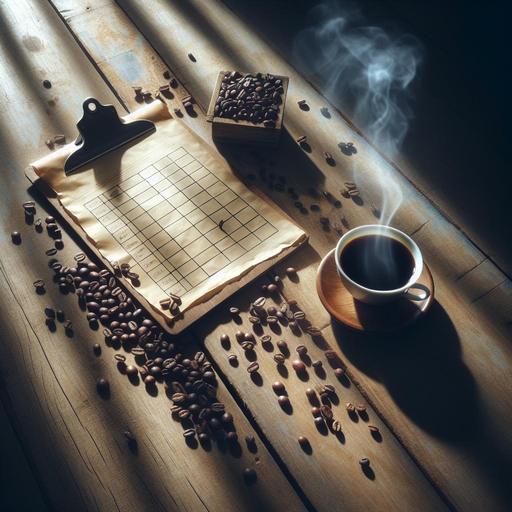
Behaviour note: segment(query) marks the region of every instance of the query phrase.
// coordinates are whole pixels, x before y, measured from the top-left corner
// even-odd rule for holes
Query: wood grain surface
[[[2,217],[0,275],[0,315],[2,326],[0,349],[0,371],[5,388],[1,397],[8,402],[10,418],[47,502],[54,510],[253,510],[290,508],[304,511],[304,506],[263,444],[257,440],[258,452],[251,453],[242,445],[239,450],[231,451],[214,446],[211,451],[190,448],[185,444],[182,427],[170,418],[170,403],[162,389],[153,397],[141,386],[132,386],[116,368],[113,358],[114,351],[104,346],[101,333],[91,331],[73,296],[62,296],[51,283],[51,274],[44,252],[50,245],[50,239],[25,223],[21,203],[29,198],[23,168],[26,163],[46,151],[44,141],[58,132],[73,137],[83,98],[90,95],[119,106],[118,101],[85,56],[51,6],[45,3],[16,2],[16,6],[0,2],[2,50],[0,64],[3,80],[1,85],[2,105],[1,143],[2,149]],[[43,310],[46,305],[62,308],[73,323],[73,336],[67,336],[61,327],[54,334],[46,328]],[[233,414],[240,439],[256,433],[221,382],[218,395]],[[96,381],[99,376],[109,379],[112,391],[109,400],[102,400],[95,391]],[[68,261],[80,249],[65,233],[60,259]],[[241,471],[246,467],[257,467],[259,478],[254,486],[245,486]],[[137,451],[130,450],[122,433],[127,428],[137,437]],[[47,283],[45,295],[35,295],[32,281],[42,277]],[[11,243],[9,233],[16,229],[22,233],[22,243],[18,246]],[[92,345],[96,342],[103,344],[103,355],[93,356]],[[38,204],[36,216],[45,217],[44,205]],[[46,79],[52,82],[52,89],[44,89],[41,82]],[[191,341],[185,345],[193,352],[196,345]]]
[[[0,371],[7,412],[46,501],[56,510],[61,510],[157,510],[445,510],[506,510],[511,500],[507,480],[511,467],[511,285],[502,273],[395,170],[405,197],[394,224],[415,238],[434,274],[437,300],[422,323],[394,338],[361,338],[333,327],[314,290],[318,262],[334,245],[338,235],[335,229],[321,230],[319,215],[325,215],[341,230],[375,220],[370,207],[380,194],[370,171],[361,194],[363,205],[344,199],[342,209],[307,195],[310,187],[338,194],[352,174],[351,158],[371,164],[374,150],[337,112],[328,121],[317,113],[327,103],[296,72],[220,3],[178,0],[171,2],[53,0],[53,4],[0,0],[0,71],[4,78],[0,86],[1,208],[0,261]],[[284,328],[272,333],[272,347],[256,346],[259,374],[251,378],[245,368],[250,362],[233,337],[237,329],[250,330],[246,312],[272,274],[241,290],[231,301],[243,310],[240,326],[227,313],[226,304],[218,307],[186,336],[191,352],[201,340],[222,375],[218,396],[234,415],[239,436],[256,435],[259,453],[207,452],[185,446],[180,425],[172,422],[165,393],[150,397],[141,386],[132,387],[116,369],[109,348],[97,359],[90,348],[102,337],[88,328],[72,297],[64,297],[48,283],[46,296],[33,295],[32,280],[51,277],[43,255],[49,240],[23,223],[22,201],[28,198],[23,168],[47,150],[43,141],[58,132],[73,137],[83,98],[91,95],[122,108],[136,109],[131,87],[159,88],[166,68],[181,81],[174,102],[191,93],[198,103],[197,115],[183,120],[205,139],[210,140],[203,114],[218,70],[226,68],[254,69],[290,76],[285,135],[279,151],[264,152],[221,149],[234,163],[242,179],[264,167],[284,176],[295,187],[304,203],[320,202],[321,211],[301,215],[288,197],[258,179],[253,187],[273,199],[311,235],[311,244],[275,268],[283,279],[279,294],[267,299],[269,304],[296,299],[310,321],[322,330],[322,338]],[[329,382],[337,391],[331,407],[343,426],[343,436],[316,429],[304,389]],[[74,324],[74,337],[47,331],[42,311],[46,304],[61,304]],[[289,363],[298,344],[306,344],[311,362],[321,359],[325,373],[309,366],[300,379]],[[282,410],[270,385],[278,379],[285,383],[293,410]],[[349,377],[336,378],[324,354],[328,347],[335,349]],[[279,370],[272,357],[280,338],[287,339],[291,355]],[[94,391],[97,376],[110,378],[112,397],[104,402]],[[243,467],[258,467],[258,484],[248,487],[240,480]],[[136,455],[127,448],[121,431],[132,428],[140,443]],[[341,154],[336,143],[353,139],[359,153],[350,157]],[[345,409],[346,401],[365,406],[367,414],[350,417]],[[70,259],[78,248],[66,233],[62,259]],[[303,152],[293,140],[306,133],[312,153]],[[9,233],[16,228],[24,237],[21,246],[11,245]],[[303,451],[297,442],[299,434],[309,437],[312,452]],[[298,269],[297,278],[286,278],[284,269],[291,264]],[[305,97],[312,110],[303,113],[295,103]],[[220,333],[229,333],[231,345],[228,349],[219,342]],[[326,164],[323,151],[335,154],[336,166]],[[369,457],[371,472],[358,466],[361,457]],[[238,355],[239,367],[227,363],[230,352]],[[372,437],[367,424],[377,425],[381,436]],[[42,88],[43,79],[52,81],[52,89]],[[44,205],[38,204],[38,216],[45,217]],[[189,51],[196,55],[196,64],[186,57]]]
[[[403,200],[392,224],[411,235],[419,245],[433,273],[437,288],[437,317],[430,316],[429,330],[420,324],[414,334],[426,344],[423,348],[430,356],[427,374],[435,380],[440,378],[435,361],[443,361],[441,386],[435,386],[444,405],[439,411],[450,412],[444,425],[442,414],[424,404],[424,413],[405,407],[399,396],[388,389],[386,368],[380,364],[378,354],[370,367],[358,360],[351,367],[351,374],[372,400],[417,461],[437,484],[453,506],[463,510],[484,509],[505,510],[510,502],[510,493],[505,475],[509,474],[511,461],[510,406],[512,391],[509,377],[512,358],[510,342],[511,310],[510,280],[491,264],[485,264],[487,258],[410,183],[396,172],[403,194]],[[334,192],[343,188],[344,181],[353,179],[350,158],[356,157],[371,165],[373,150],[343,117],[336,115],[327,120],[317,113],[327,102],[264,42],[219,2],[178,1],[171,4],[160,2],[150,11],[138,0],[121,0],[121,5],[200,103],[206,104],[218,68],[263,69],[290,77],[285,125],[290,135],[279,153],[249,157],[241,155],[237,164],[249,172],[256,161],[289,177],[297,189],[306,192],[311,185]],[[320,258],[335,245],[337,233],[320,229],[317,215],[299,216],[291,200],[261,185],[310,234],[311,251],[302,251],[280,267],[291,264],[300,269],[300,284],[284,292],[300,299],[305,311],[324,327],[330,326],[330,319],[311,288]],[[349,227],[369,223],[375,219],[368,205],[378,202],[379,184],[368,171],[362,196],[366,208],[345,200],[342,214]],[[475,420],[485,426],[485,449],[475,450],[476,437],[468,435],[455,436],[452,421],[457,418]],[[407,349],[407,337],[397,339],[398,348],[390,352],[398,362],[393,367],[402,369],[401,356],[414,367],[415,360]],[[429,394],[404,380],[400,384],[407,389],[410,405],[423,403]],[[359,153],[350,157],[340,154],[337,144],[341,140],[353,140]],[[307,134],[312,153],[293,151],[294,139]],[[340,338],[332,339],[347,365],[352,364]],[[328,166],[323,157],[324,150],[336,156],[336,167]],[[299,99],[307,99],[311,111],[305,113],[295,106]],[[187,62],[186,56],[192,47],[198,63]],[[201,29],[194,33],[187,29],[193,18]],[[323,203],[322,214],[334,215],[331,206]],[[423,328],[437,342],[418,336]],[[430,428],[428,417],[431,413],[437,428]],[[466,293],[469,288],[474,298],[470,300]],[[448,440],[444,431],[452,432]]]

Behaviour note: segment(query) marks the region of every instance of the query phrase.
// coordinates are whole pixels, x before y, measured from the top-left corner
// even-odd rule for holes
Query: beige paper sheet
[[[162,311],[158,302],[173,292],[182,298],[181,312],[196,304],[205,301],[229,283],[237,280],[260,263],[305,240],[305,233],[288,219],[282,212],[250,191],[233,173],[225,159],[205,142],[172,116],[164,103],[156,101],[127,116],[125,120],[150,119],[156,123],[156,132],[135,144],[121,148],[87,165],[80,172],[66,177],[63,170],[65,159],[76,147],[72,143],[32,164],[36,172],[57,194],[61,204],[106,259],[111,262],[128,263],[140,276],[140,284],[136,287],[127,279],[126,284],[136,294],[141,294],[159,314],[172,318],[171,313]]]

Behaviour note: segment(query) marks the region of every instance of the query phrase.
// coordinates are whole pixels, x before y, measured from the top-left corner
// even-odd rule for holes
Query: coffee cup
[[[363,225],[350,230],[341,237],[337,244],[335,251],[335,258],[338,275],[346,288],[355,299],[368,304],[381,304],[404,298],[414,301],[422,301],[428,298],[431,292],[426,286],[418,282],[423,270],[423,260],[421,252],[416,243],[407,235],[401,231],[391,227],[379,225]]]

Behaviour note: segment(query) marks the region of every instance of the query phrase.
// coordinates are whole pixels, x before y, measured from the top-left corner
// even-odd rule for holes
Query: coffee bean
[[[243,477],[247,484],[248,483],[252,483],[256,481],[257,479],[257,475],[256,471],[252,468],[245,468],[243,471]]]
[[[309,326],[304,330],[313,337],[317,337],[321,335],[321,330],[314,326]]]
[[[321,416],[321,409],[318,407],[315,406],[311,408],[311,414],[315,417]]]
[[[329,384],[325,384],[321,386],[321,392],[324,393],[332,395],[335,395],[336,393],[334,386],[333,386]]]
[[[278,288],[276,284],[275,284],[272,283],[267,286],[267,290],[269,294],[273,294],[277,292],[278,290]]]
[[[290,267],[286,268],[286,274],[291,277],[295,276],[297,272],[295,268],[293,267]]]
[[[274,361],[279,365],[281,365],[285,363],[285,358],[282,354],[276,353],[273,357]]]
[[[17,245],[21,243],[21,234],[17,231],[13,231],[11,234],[11,239],[13,243]]]
[[[190,428],[188,429],[187,429],[183,432],[183,436],[187,439],[194,437],[195,437],[196,434],[194,429]]]
[[[243,341],[244,337],[244,333],[240,331],[238,331],[235,333],[235,337],[239,343],[240,342]]]
[[[345,374],[345,370],[342,368],[336,368],[334,371],[335,376],[339,379],[340,378],[342,378]]]
[[[95,355],[100,355],[101,353],[101,346],[97,343],[93,345],[93,351]]]
[[[299,445],[304,449],[309,447],[309,440],[304,436],[299,436],[298,441]]]
[[[253,361],[247,368],[247,371],[252,374],[258,372],[259,368],[259,364],[257,361]]]
[[[259,324],[261,323],[261,319],[257,316],[251,315],[248,319],[250,323],[255,324]]]
[[[156,382],[156,380],[154,376],[150,375],[146,375],[144,378],[144,384],[149,387],[150,386],[154,385]]]
[[[356,408],[355,407],[352,403],[348,402],[347,404],[346,402],[346,410],[350,413],[351,413],[355,412]]]
[[[362,404],[356,404],[356,408],[357,412],[361,413],[365,413],[366,411],[366,406]]]
[[[311,388],[307,388],[306,391],[306,395],[309,401],[312,402],[316,402],[317,399],[315,390]]]
[[[330,361],[335,361],[339,358],[334,350],[326,350],[325,353],[326,358]]]
[[[229,364],[230,363],[232,366],[236,366],[238,363],[238,357],[234,354],[230,354],[228,357]]]
[[[359,460],[359,464],[364,468],[368,467],[370,464],[370,460],[367,458],[363,458]]]
[[[196,58],[195,57],[192,53],[188,53],[188,58],[193,62],[197,62]]]
[[[314,422],[318,429],[319,428],[325,428],[325,422],[322,416],[318,416],[314,418]]]
[[[278,395],[278,402],[281,407],[284,408],[288,407],[290,403],[288,396],[284,395],[280,395],[279,397]]]
[[[274,325],[278,323],[278,318],[275,316],[267,316],[267,323],[270,325]]]
[[[279,381],[277,381],[272,384],[272,388],[275,393],[279,395],[280,395],[284,394],[285,390],[285,387],[283,383]]]
[[[316,369],[319,369],[323,367],[322,361],[318,360],[316,360],[312,362],[312,366]]]
[[[110,389],[110,386],[108,380],[104,378],[100,378],[99,380],[98,378],[96,385],[97,391],[100,395],[104,395],[108,393]]]
[[[342,428],[341,424],[339,420],[334,420],[331,425],[333,432],[342,432]]]
[[[267,344],[271,342],[271,336],[267,334],[262,336],[261,337],[260,339],[262,344]]]
[[[50,307],[46,307],[44,310],[46,317],[53,319],[55,319],[56,315],[55,311],[54,309]]]
[[[301,361],[299,360],[295,360],[292,362],[292,366],[294,370],[298,373],[304,372],[306,368],[305,364]]]
[[[288,350],[288,346],[286,341],[284,340],[279,340],[277,343],[277,347],[283,352]]]
[[[222,415],[221,420],[222,422],[226,424],[230,424],[233,422],[233,418],[232,414],[226,412]]]
[[[125,369],[125,372],[127,376],[132,378],[136,376],[138,373],[138,371],[136,367],[132,365],[128,365]]]
[[[266,301],[266,298],[264,297],[260,297],[253,302],[253,306],[255,309],[259,309],[263,307]]]
[[[379,433],[379,428],[373,425],[368,425],[368,427],[371,433]]]
[[[321,413],[323,417],[327,420],[331,420],[333,418],[333,414],[332,410],[329,406],[325,405],[322,405],[320,409],[321,409]]]
[[[293,313],[293,318],[294,316],[295,320],[304,320],[306,315],[305,314],[303,311],[299,310]]]
[[[296,348],[297,353],[301,356],[305,356],[307,353],[307,347],[303,345],[298,345]]]
[[[239,308],[235,307],[230,307],[229,310],[230,314],[234,316],[236,316],[240,314],[240,312]]]

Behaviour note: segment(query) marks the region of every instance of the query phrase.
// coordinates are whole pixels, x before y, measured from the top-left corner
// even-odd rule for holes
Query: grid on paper
[[[223,183],[181,146],[159,160],[149,165],[134,175],[87,202],[85,206],[112,235],[161,289],[166,294],[172,292],[182,296],[251,250],[278,231],[275,227],[232,189]],[[221,230],[218,224],[223,221]]]

